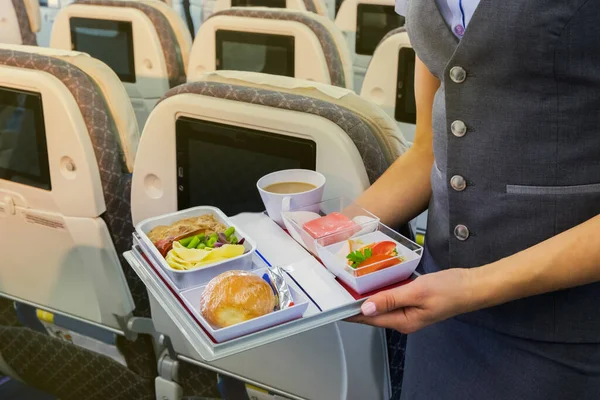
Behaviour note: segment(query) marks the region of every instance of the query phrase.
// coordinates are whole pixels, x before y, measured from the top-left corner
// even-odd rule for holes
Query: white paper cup
[[[292,208],[302,207],[320,203],[322,199],[326,180],[322,174],[310,170],[295,169],[279,171],[266,175],[257,182],[257,186],[265,207],[270,218],[284,228],[283,219],[281,213],[288,211]],[[317,187],[309,191],[290,194],[281,194],[269,192],[263,189],[274,184],[284,182],[297,182],[308,183]]]

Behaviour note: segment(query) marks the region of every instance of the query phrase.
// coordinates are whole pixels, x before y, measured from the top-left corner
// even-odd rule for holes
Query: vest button
[[[453,135],[457,137],[464,137],[467,132],[467,127],[466,125],[463,121],[457,120],[451,124],[451,130]]]
[[[462,67],[456,66],[451,68],[449,74],[452,81],[456,83],[462,83],[466,80],[466,76],[467,76],[466,72]]]
[[[454,230],[454,234],[457,239],[461,241],[466,241],[468,238],[470,234],[469,229],[464,225],[457,225]]]
[[[466,189],[467,185],[466,181],[463,177],[459,175],[456,175],[451,178],[450,183],[452,187],[455,191],[462,191]]]

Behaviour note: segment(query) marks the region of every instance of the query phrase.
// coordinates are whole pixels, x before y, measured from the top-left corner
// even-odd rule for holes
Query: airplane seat
[[[360,93],[365,73],[375,49],[383,37],[390,31],[404,25],[405,18],[395,13],[395,0],[343,0],[336,16],[335,23],[343,33],[352,53],[354,73],[354,85],[356,92]]]
[[[328,10],[323,0],[216,0],[215,3],[214,12],[222,11],[234,7],[253,7],[284,8],[295,10],[312,12],[322,16],[328,16]]]
[[[144,287],[119,260],[119,254],[129,247],[132,228],[129,207],[130,174],[139,134],[130,103],[117,77],[108,67],[84,54],[36,47],[1,45],[0,50],[0,108],[12,117],[3,121],[2,132],[7,128],[18,131],[20,136],[9,158],[1,160],[3,171],[9,171],[0,178],[0,215],[4,229],[0,232],[3,260],[0,270],[0,296],[75,318],[115,331],[120,329],[119,316],[142,313],[149,309]],[[136,341],[118,343],[129,369],[109,358],[22,326],[15,316],[7,317],[15,308],[3,307],[3,324],[0,328],[0,354],[20,378],[39,389],[65,399],[85,398],[87,391],[97,392],[92,398],[152,398],[156,363],[151,337],[140,335]],[[14,236],[28,239],[15,242]]]
[[[415,54],[412,48],[405,28],[401,27],[392,31],[385,36],[377,47],[367,70],[361,92],[361,97],[365,98],[378,105],[395,120],[403,134],[411,143],[414,139],[416,124],[416,107],[414,93],[414,76]]]
[[[38,0],[2,0],[3,17],[0,23],[0,43],[11,44],[19,44],[37,46],[36,32],[40,31],[41,25],[41,21],[40,6]]]
[[[3,256],[0,272],[0,296],[82,321],[116,333],[116,345],[126,362],[127,367],[107,357],[17,325],[9,307],[3,307],[2,320],[12,322],[0,327],[0,354],[21,378],[40,389],[63,399],[154,399],[154,380],[157,374],[157,361],[152,336],[139,334],[133,342],[122,336],[124,320],[131,316],[150,317],[150,309],[147,289],[122,258],[122,253],[131,248],[133,227],[131,220],[130,193],[131,175],[139,138],[139,132],[130,101],[116,74],[103,63],[83,53],[35,47],[0,45],[0,110],[12,115],[1,128],[20,129],[21,142],[14,148],[11,159],[0,159],[0,167],[9,173],[0,179],[0,217],[7,228],[0,231],[0,252]],[[187,374],[195,390],[216,394],[216,374],[195,368]],[[22,161],[31,162],[31,151],[40,158],[38,162],[27,170]],[[15,245],[9,237],[22,237],[28,239]]]
[[[104,62],[116,72],[126,89],[134,108],[139,127],[143,127],[149,113],[161,96],[171,88],[185,82],[187,65],[192,41],[188,28],[175,10],[158,0],[123,1],[111,0],[79,0],[62,9],[56,17],[51,38],[51,47],[84,52]]]
[[[264,207],[254,186],[259,177],[276,169],[295,168],[316,169],[328,178],[324,199],[339,196],[355,198],[380,176],[407,147],[394,121],[384,112],[350,90],[320,83],[273,75],[232,71],[218,71],[198,77],[198,81],[187,83],[169,91],[152,112],[138,148],[132,184],[132,214],[136,223],[148,218],[199,205],[215,205],[231,216],[246,212],[260,212]],[[216,369],[239,379],[246,379],[279,390],[281,395],[295,398],[360,399],[389,398],[389,371],[385,334],[383,330],[341,322],[323,327],[217,360],[207,360],[174,323],[173,316],[150,290],[153,317],[156,330],[170,337],[181,364],[190,363]],[[261,249],[262,254],[276,265],[286,265],[286,252],[267,253]],[[356,342],[364,345],[357,351]],[[212,184],[210,177],[218,177]]]
[[[188,71],[188,81],[193,81],[206,72],[221,70],[237,70],[253,72],[260,72],[309,80],[352,89],[353,85],[352,61],[346,44],[342,34],[330,19],[312,13],[286,9],[264,8],[232,8],[213,14],[201,27],[193,44]]]

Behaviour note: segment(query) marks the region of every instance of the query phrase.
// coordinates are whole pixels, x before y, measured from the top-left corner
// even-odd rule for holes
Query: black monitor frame
[[[394,6],[371,4],[366,4],[362,3],[357,5],[356,35],[355,48],[355,53],[358,55],[372,56],[381,39],[390,31],[404,25],[405,19],[396,13]],[[375,13],[383,14],[387,16],[392,16],[400,21],[400,25],[391,27],[385,32],[381,32],[381,35],[375,44],[374,42],[365,43],[365,39],[366,34],[363,27],[364,16],[368,14],[377,14]]]
[[[287,0],[231,0],[231,7],[259,7],[280,8],[287,8]]]
[[[133,30],[132,23],[128,21],[118,21],[92,18],[70,17],[70,28],[71,42],[73,50],[87,53],[108,65],[115,72],[122,82],[131,83],[136,83],[136,77],[133,34]],[[87,49],[78,49],[76,28],[83,28],[103,30],[115,30],[121,33],[125,33],[127,37],[127,45],[129,50],[127,56],[128,73],[122,73],[114,70],[108,62],[97,57]]]
[[[48,191],[52,189],[49,164],[49,158],[44,118],[43,102],[41,93],[0,86],[0,97],[3,93],[14,93],[15,95],[24,94],[28,96],[27,102],[35,102],[35,104],[31,104],[31,108],[34,108],[37,152],[38,156],[39,176],[10,169],[0,167],[0,179],[7,180],[16,183]],[[14,176],[23,177],[29,182],[27,184],[11,178]],[[20,107],[17,103],[13,107]]]
[[[414,81],[415,53],[413,49],[408,47],[401,47],[399,51],[398,60],[396,93],[395,112],[395,117],[396,121],[413,124],[416,124],[416,103],[414,89]],[[414,113],[409,111],[406,107],[407,101],[412,101],[415,110]],[[408,82],[411,78],[413,82]]]
[[[345,0],[335,0],[335,11],[334,15],[337,16],[338,13],[344,1]]]
[[[196,141],[252,151],[258,154],[270,155],[288,158],[299,162],[300,169],[316,170],[317,147],[315,142],[311,140],[278,134],[249,128],[186,117],[178,117],[175,123],[176,129],[177,201],[178,210],[208,204],[192,204],[190,197],[190,185],[192,179],[203,179],[189,176],[190,142]],[[243,171],[245,166],[235,164],[235,160],[223,160],[225,167],[233,167]],[[256,189],[251,195],[260,198]],[[251,183],[254,184],[261,177],[253,177],[257,179]],[[215,207],[222,207],[218,203]]]
[[[223,42],[232,42],[246,44],[250,44],[266,46],[283,47],[288,49],[287,58],[287,62],[288,68],[286,73],[282,76],[295,77],[295,37],[289,35],[269,34],[254,32],[237,31],[226,29],[219,29],[215,31],[216,67],[217,70],[223,70]]]

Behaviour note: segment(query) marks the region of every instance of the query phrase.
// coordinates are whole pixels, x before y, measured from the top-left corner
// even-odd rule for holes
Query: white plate
[[[309,305],[308,300],[304,294],[290,285],[294,306],[282,310],[276,311],[266,315],[241,323],[224,328],[216,329],[203,317],[200,311],[200,304],[201,296],[206,286],[202,286],[184,291],[179,294],[194,316],[200,323],[203,327],[216,342],[220,343],[274,326],[297,319],[301,318]],[[250,271],[261,277],[267,270],[266,268]],[[290,280],[286,276],[286,281]]]
[[[361,276],[356,276],[348,272],[346,260],[337,254],[347,242],[341,242],[331,245],[323,246],[317,241],[316,246],[318,254],[324,265],[335,275],[359,294],[364,294],[390,285],[408,279],[415,271],[420,261],[422,252],[420,248],[416,250],[412,250],[400,243],[400,241],[407,241],[407,239],[401,240],[395,235],[401,236],[390,230],[390,232],[379,230],[365,235],[352,237],[352,240],[361,240],[365,245],[376,242],[387,241],[391,241],[395,242],[398,255],[403,257],[404,261],[397,265],[383,269],[379,271]],[[380,229],[388,228],[380,223]]]
[[[185,289],[206,283],[220,274],[229,270],[249,270],[252,266],[252,256],[256,250],[256,244],[252,239],[228,219],[226,215],[220,210],[214,207],[204,206],[200,206],[144,220],[136,226],[136,230],[141,240],[141,244],[144,252],[152,258],[154,263],[160,266],[179,289]],[[218,220],[228,227],[234,226],[236,235],[240,241],[243,237],[246,252],[243,255],[202,267],[197,269],[182,271],[172,269],[146,234],[154,228],[158,226],[164,225],[168,226],[182,219],[204,215],[212,215]]]

